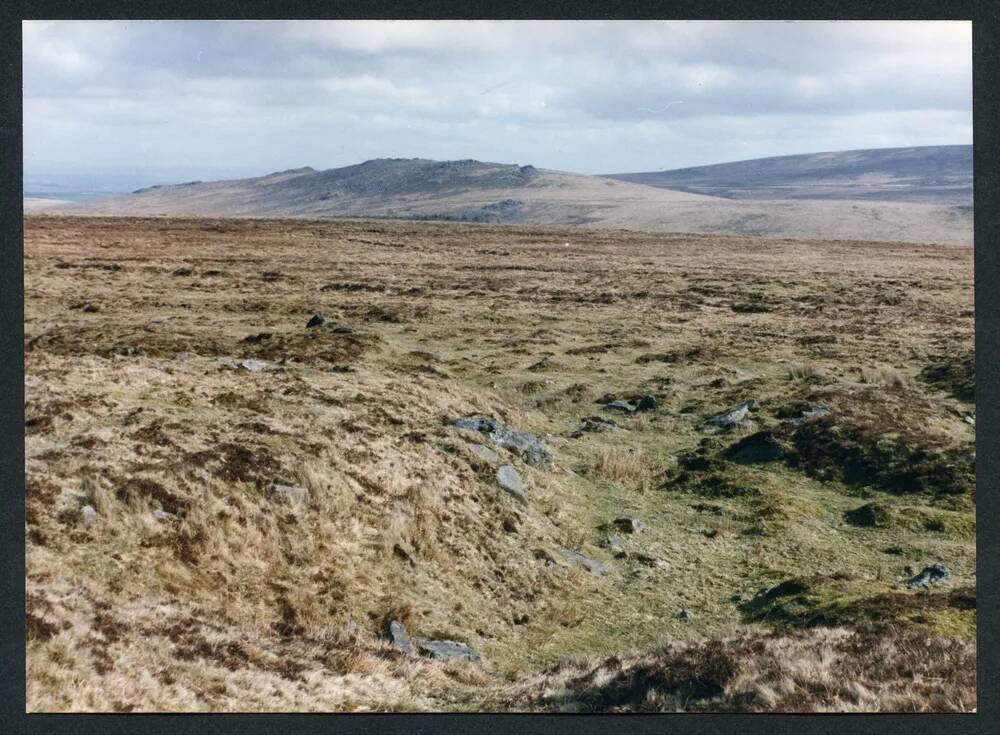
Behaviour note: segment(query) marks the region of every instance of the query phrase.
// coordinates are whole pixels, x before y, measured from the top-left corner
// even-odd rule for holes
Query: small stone
[[[619,426],[613,422],[596,417],[586,417],[581,420],[581,426],[569,436],[576,439],[585,433],[598,432],[614,430],[620,430]]]
[[[94,507],[88,504],[83,506],[80,510],[80,520],[84,526],[89,526],[98,520],[98,515]]]
[[[308,499],[308,491],[301,487],[272,483],[268,488],[268,493],[279,501],[286,502],[292,505],[303,505]]]
[[[332,333],[339,334],[349,334],[353,333],[353,329],[349,327],[339,326],[341,327],[336,327],[332,329]]]
[[[82,308],[83,313],[95,313],[100,310],[99,306],[91,303],[86,303]]]
[[[527,504],[527,499],[525,495],[521,479],[516,469],[510,465],[502,465],[497,471],[496,476],[499,486],[506,492],[512,495],[523,504]]]
[[[151,512],[154,518],[160,521],[170,521],[177,520],[177,516],[175,514],[159,509],[155,509]]]
[[[312,328],[321,326],[326,323],[326,319],[322,316],[318,314],[314,314],[308,321],[305,328]]]
[[[578,552],[570,550],[563,550],[564,555],[571,561],[585,567],[594,576],[601,576],[610,571],[610,567],[599,561],[590,558]]]
[[[389,624],[389,636],[394,648],[406,654],[412,654],[415,650],[404,625],[400,621],[392,620]]]
[[[937,584],[950,578],[951,574],[947,567],[940,563],[936,563],[926,567],[918,574],[906,582],[907,586],[914,587],[922,587],[926,588],[933,584]]]
[[[679,614],[679,618],[683,620],[690,620],[692,616],[688,609],[681,609]]]
[[[964,416],[964,421],[975,428],[976,422],[976,418],[974,414]]]
[[[475,662],[480,661],[480,656],[474,649],[464,643],[448,640],[433,640],[418,638],[414,638],[413,642],[420,653],[440,661],[463,660]]]
[[[251,372],[259,372],[267,369],[269,365],[267,362],[251,358],[243,360],[239,363],[239,367]]]
[[[631,517],[619,517],[613,520],[613,524],[620,530],[629,534],[641,532],[644,528],[644,524],[639,519]]]
[[[759,402],[754,399],[750,399],[727,409],[707,419],[707,423],[724,428],[738,426],[747,427],[742,425],[748,421],[747,416],[750,410],[759,407]]]
[[[624,537],[613,535],[604,539],[602,543],[603,546],[612,550],[613,551],[620,551],[624,550],[626,543]]]

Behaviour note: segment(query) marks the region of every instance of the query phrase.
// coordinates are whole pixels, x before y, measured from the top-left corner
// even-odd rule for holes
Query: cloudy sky
[[[244,22],[31,22],[23,24],[25,177],[119,179],[136,184],[253,175],[305,165],[326,169],[378,157],[472,158],[591,173],[657,170],[774,155],[857,148],[972,143],[970,22],[600,22],[358,21]]]

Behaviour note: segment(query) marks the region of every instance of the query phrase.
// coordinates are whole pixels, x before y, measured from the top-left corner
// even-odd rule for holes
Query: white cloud
[[[306,164],[329,168],[377,156],[471,157],[590,172],[643,170],[814,150],[971,141],[971,24],[946,22],[494,22],[490,21],[168,22],[59,22],[24,23],[25,170],[66,171],[103,170],[112,165],[140,166],[153,173],[179,167],[225,169],[242,175]]]

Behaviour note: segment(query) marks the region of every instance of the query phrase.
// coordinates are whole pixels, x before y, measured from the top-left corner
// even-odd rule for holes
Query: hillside
[[[735,199],[769,200],[778,199],[850,199],[899,202],[912,202],[972,206],[973,153],[971,145],[954,145],[841,151],[773,157],[656,172],[611,174],[609,178],[659,187]]]
[[[68,217],[25,218],[25,367],[27,702],[28,711],[176,711],[407,710],[967,711],[976,705],[976,567],[973,253],[965,248],[755,239],[422,222]],[[477,660],[445,660],[391,638],[394,620],[413,638],[476,653]],[[937,563],[949,571],[921,587],[911,580]]]
[[[365,217],[450,220],[476,222],[714,234],[739,234],[810,239],[821,238],[971,245],[972,215],[970,207],[902,202],[837,201],[738,201],[594,176],[470,160],[441,162],[423,159],[376,159],[357,165],[321,171],[306,167],[248,179],[148,187],[126,196],[84,204],[49,208],[54,212],[115,215],[299,217]]]

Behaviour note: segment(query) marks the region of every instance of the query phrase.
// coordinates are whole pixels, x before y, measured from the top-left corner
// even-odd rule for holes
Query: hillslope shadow
[[[857,199],[879,201],[912,202],[971,206],[973,197],[972,180],[973,162],[971,145],[953,145],[841,151],[773,157],[655,172],[611,174],[610,178],[661,187],[735,199]]]

